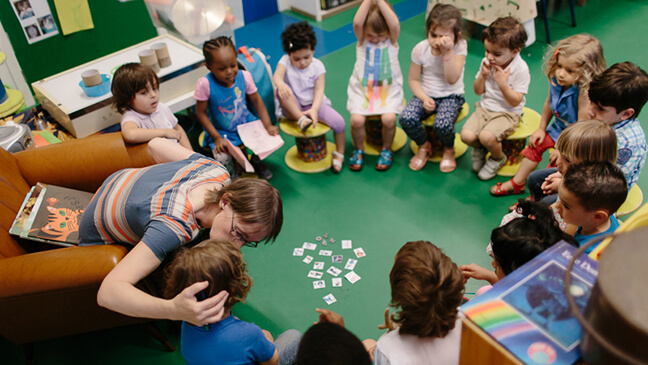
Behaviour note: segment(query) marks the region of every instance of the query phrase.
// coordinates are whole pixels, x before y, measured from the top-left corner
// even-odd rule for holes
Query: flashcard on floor
[[[362,248],[358,248],[354,249],[354,251],[355,255],[356,253],[357,258],[361,258],[365,256],[366,256],[366,254]]]
[[[311,250],[315,250],[317,247],[317,245],[313,243],[305,242],[304,243],[302,247],[304,249]]]
[[[319,253],[320,256],[332,256],[332,251],[330,250],[320,250]]]
[[[323,280],[317,280],[319,281],[314,281],[313,284],[314,289],[318,289],[325,288],[325,281]]]
[[[335,263],[341,263],[343,260],[343,255],[333,255],[332,258],[332,262]]]
[[[342,239],[341,244],[342,249],[351,249],[352,247],[352,241],[350,240],[343,240]]]
[[[293,256],[303,256],[304,250],[303,248],[295,248],[293,252]]]
[[[353,270],[345,275],[345,277],[349,282],[353,284],[359,280],[361,279],[361,277],[357,275]]]
[[[320,279],[322,277],[323,273],[318,271],[311,270],[308,274],[308,277],[313,278]]]
[[[332,281],[332,286],[335,287],[342,287],[342,278],[333,278]]]
[[[313,268],[313,270],[323,270],[324,268],[324,262],[315,262]]]
[[[309,264],[311,261],[312,263],[313,257],[308,255],[307,255],[303,260],[304,263]]]
[[[358,261],[354,259],[350,258],[347,262],[344,268],[348,270],[353,270],[355,267]]]
[[[323,298],[325,302],[329,305],[330,305],[336,302],[337,301],[333,295],[331,294],[329,294],[323,297]]]
[[[328,273],[332,275],[337,277],[341,272],[341,270],[333,266],[332,266],[327,270],[327,274]]]

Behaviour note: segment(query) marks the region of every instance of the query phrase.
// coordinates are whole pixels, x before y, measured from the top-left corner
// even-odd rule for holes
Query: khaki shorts
[[[478,102],[475,106],[475,111],[466,122],[463,127],[473,132],[478,136],[482,131],[486,130],[492,133],[496,138],[498,142],[500,142],[513,133],[514,133],[520,121],[520,116],[510,112],[491,112],[482,108]]]

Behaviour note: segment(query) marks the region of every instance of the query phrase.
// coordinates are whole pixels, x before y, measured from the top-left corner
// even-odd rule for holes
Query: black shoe
[[[269,168],[262,161],[256,154],[253,154],[250,159],[250,162],[258,176],[263,179],[267,180],[271,179],[273,175]]]

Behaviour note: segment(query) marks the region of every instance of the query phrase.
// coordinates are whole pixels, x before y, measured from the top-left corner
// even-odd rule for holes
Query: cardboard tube
[[[156,73],[160,71],[160,68],[155,51],[154,51],[150,49],[146,49],[146,50],[141,51],[138,53],[139,59],[140,57],[140,62],[143,66],[147,66],[152,68]]]
[[[166,43],[162,42],[158,43],[156,43],[152,45],[152,49],[155,51],[157,58],[160,67],[167,67],[171,65],[171,60],[168,48]]]
[[[100,74],[98,70],[96,69],[91,69],[83,72],[81,76],[84,84],[86,87],[90,87],[100,85],[102,84],[102,79]]]

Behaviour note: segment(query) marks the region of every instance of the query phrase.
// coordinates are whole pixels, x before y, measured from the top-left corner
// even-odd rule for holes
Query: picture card
[[[319,253],[320,256],[332,256],[332,251],[330,250],[320,250]]]
[[[302,248],[304,249],[311,250],[315,250],[317,247],[318,246],[314,243],[304,242]]]
[[[323,270],[324,268],[324,262],[315,262],[313,268],[313,270]]]
[[[342,287],[342,278],[333,278],[332,281],[332,286],[335,287]]]
[[[332,275],[337,277],[341,272],[341,270],[333,266],[332,266],[327,270],[327,274],[328,273]]]
[[[345,275],[345,278],[352,284],[353,284],[362,278],[353,271],[351,271]]]
[[[323,297],[323,298],[325,302],[329,305],[330,305],[336,302],[337,301],[335,297],[331,294],[329,294]]]
[[[302,248],[294,248],[293,252],[293,256],[303,256],[304,252],[304,249]]]
[[[312,256],[307,255],[303,260],[304,263],[309,264],[312,262],[313,258]]]
[[[352,247],[352,241],[350,240],[342,240],[341,243],[342,249],[351,249]]]
[[[362,248],[357,248],[355,249],[354,250],[355,255],[356,253],[357,258],[361,258],[366,256],[366,254]]]
[[[354,270],[355,267],[358,261],[355,259],[349,258],[344,268],[348,270]]]
[[[343,260],[343,255],[333,255],[332,258],[332,262],[335,263],[341,263]]]
[[[317,281],[313,281],[313,285],[314,289],[318,289],[325,288],[325,281],[323,280],[319,280]]]
[[[308,274],[308,277],[313,278],[320,279],[322,277],[323,273],[318,271],[311,270]]]

